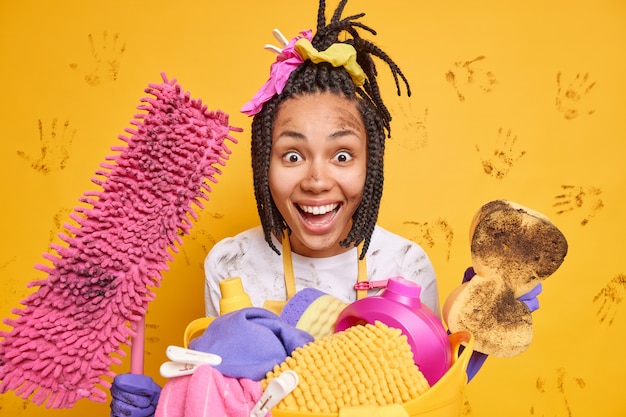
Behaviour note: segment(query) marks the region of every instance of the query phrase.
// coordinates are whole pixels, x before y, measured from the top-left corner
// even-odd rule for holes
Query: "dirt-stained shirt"
[[[254,306],[262,307],[266,300],[286,300],[286,294],[282,256],[274,252],[265,240],[262,228],[258,226],[232,237],[223,239],[214,246],[207,256],[204,263],[205,277],[205,308],[207,316],[212,317],[219,315],[219,301],[221,297],[219,281],[231,277],[240,277],[245,291],[249,296]],[[421,288],[420,301],[440,316],[439,297],[434,269],[425,251],[416,243],[384,229],[376,225],[366,255],[368,281],[384,280],[395,277],[401,277],[417,283]],[[343,253],[325,258],[311,258],[292,253],[296,290],[312,287],[346,302],[352,302],[356,300],[354,285],[357,281],[358,271],[358,252],[356,247]],[[280,241],[274,239],[274,244],[282,252]],[[371,296],[381,290],[370,290]]]

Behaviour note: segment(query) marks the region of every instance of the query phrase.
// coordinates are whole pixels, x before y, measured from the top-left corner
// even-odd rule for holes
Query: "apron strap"
[[[361,242],[358,246],[357,253],[358,265],[358,269],[357,282],[361,282],[368,281],[367,270],[366,257],[364,256],[361,260],[358,255],[362,252],[363,248],[364,242]],[[357,290],[357,300],[367,297],[367,290]]]
[[[293,265],[292,258],[292,254],[288,232],[285,233],[285,238],[282,239],[282,252],[283,264],[284,276],[286,292],[286,300],[290,300],[294,296],[296,292],[295,278]]]
[[[282,252],[284,276],[286,292],[286,300],[288,300],[295,295],[296,291],[295,279],[290,242],[287,232],[284,239],[282,239]],[[359,260],[359,255],[363,248],[364,242],[361,242],[358,246],[357,252],[358,268],[357,282],[361,282],[368,281],[367,272],[366,256]],[[357,290],[357,301],[367,296],[367,290]]]

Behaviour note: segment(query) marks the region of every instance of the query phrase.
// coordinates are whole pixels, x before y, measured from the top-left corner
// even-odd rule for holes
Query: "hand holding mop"
[[[25,400],[31,396],[34,403],[53,408],[70,408],[81,398],[104,402],[107,394],[99,387],[110,388],[108,378],[115,376],[109,367],[114,363],[119,364],[124,353],[121,349],[139,330],[149,302],[155,298],[151,287],[158,286],[169,261],[182,243],[179,233],[187,234],[192,226],[190,216],[195,219],[192,203],[201,209],[211,190],[204,180],[217,181],[214,176],[222,172],[215,165],[224,165],[230,153],[225,141],[237,142],[228,134],[243,130],[228,125],[228,115],[219,111],[208,111],[201,101],[192,99],[175,81],[162,74],[162,84],[150,84],[145,92],[154,96],[143,98],[138,108],[141,112],[131,122],[137,129],[124,129],[131,137],[119,136],[127,145],[111,147],[118,154],[108,157],[92,180],[103,190],[86,192],[81,200],[92,207],[77,207],[70,216],[78,225],[64,225],[71,236],[59,234],[66,245],[51,245],[58,255],[44,254],[53,266],[35,265],[49,276],[45,279],[31,282],[28,287],[40,287],[22,302],[24,308],[12,310],[17,318],[3,320],[12,330],[0,333],[0,393],[13,390]],[[133,363],[132,372],[141,372],[143,364]],[[138,341],[135,351],[143,352],[143,341]]]

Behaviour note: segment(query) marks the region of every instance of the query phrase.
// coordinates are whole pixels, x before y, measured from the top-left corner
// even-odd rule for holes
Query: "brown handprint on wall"
[[[498,133],[497,142],[492,151],[487,151],[483,152],[477,144],[476,149],[480,155],[483,169],[485,173],[499,179],[504,178],[512,169],[519,159],[525,155],[526,151],[516,149],[517,145],[518,137],[509,129],[505,132],[503,128],[499,128]]]
[[[579,73],[568,83],[562,79],[562,72],[557,72],[557,83],[556,106],[557,110],[562,113],[565,119],[571,120],[581,115],[591,115],[596,111],[588,107],[590,103],[587,97],[596,83],[590,80],[588,73],[582,74]]]
[[[84,79],[90,86],[97,86],[105,82],[114,81],[117,79],[120,68],[121,60],[126,48],[125,43],[119,41],[119,34],[115,33],[113,36],[109,36],[107,31],[104,31],[99,41],[94,40],[93,34],[88,34],[91,54],[93,61],[93,67],[89,70],[85,72]],[[78,64],[72,63],[69,67],[78,71]]]
[[[178,234],[180,238],[185,240],[187,243],[180,248],[180,252],[184,259],[187,266],[191,266],[191,258],[188,254],[191,248],[191,241],[193,245],[201,248],[201,253],[208,253],[216,242],[216,238],[206,230],[201,228],[197,230],[193,230],[188,234],[179,229]],[[221,221],[224,217],[224,215],[220,213],[207,213],[205,215],[215,220]],[[199,265],[200,269],[203,269],[203,261]]]
[[[548,378],[538,377],[536,381],[536,388],[539,394],[544,398],[550,402],[545,406],[540,406],[532,405],[530,409],[530,415],[542,417],[555,416],[573,416],[574,414],[567,395],[576,395],[571,392],[573,386],[578,389],[585,389],[586,383],[581,377],[568,377],[566,368],[558,368],[555,375]],[[543,412],[544,407],[549,414]],[[560,400],[555,403],[555,399]]]
[[[428,108],[424,108],[423,115],[416,115],[412,108],[410,102],[406,108],[403,104],[399,104],[401,115],[408,121],[403,125],[403,129],[406,133],[406,139],[399,145],[410,150],[417,150],[426,147],[428,143],[428,133],[426,125],[426,120],[428,116]]]
[[[601,323],[605,322],[610,326],[613,322],[617,314],[617,307],[626,297],[626,275],[622,274],[618,274],[604,287],[600,291],[593,299],[593,303],[599,306],[598,308],[597,315]]]
[[[44,132],[43,123],[40,118],[38,122],[40,149],[40,154],[36,157],[30,155],[23,151],[17,151],[18,155],[30,163],[32,168],[46,175],[51,172],[63,170],[66,166],[69,159],[69,152],[76,130],[70,128],[68,119],[60,127],[56,118],[52,121],[49,135]]]
[[[19,401],[13,403],[13,399],[7,398],[7,396],[0,396],[0,411],[4,409],[6,410],[10,410],[10,415],[13,417],[20,417],[26,415],[33,415],[28,413],[32,407],[37,407],[31,400],[27,400]],[[11,401],[7,401],[7,405],[4,404],[5,399]]]
[[[446,80],[451,84],[455,91],[459,100],[464,103],[466,91],[472,88],[477,88],[484,92],[491,92],[496,82],[495,76],[491,71],[484,69],[481,65],[486,56],[479,56],[471,60],[462,62],[455,62],[452,69],[446,73]]]
[[[580,223],[584,227],[596,213],[605,206],[601,198],[602,192],[600,188],[594,187],[587,187],[567,185],[560,185],[564,193],[555,196],[556,202],[552,205],[557,209],[556,214],[560,215],[568,212],[577,211],[582,211],[584,216]]]
[[[403,224],[414,226],[417,228],[417,233],[410,238],[421,245],[429,248],[433,248],[436,246],[445,246],[445,255],[446,261],[449,261],[454,237],[453,229],[445,219],[439,218],[432,222],[427,222],[405,221]]]
[[[55,214],[53,218],[53,222],[54,226],[49,232],[49,244],[54,242],[57,238],[60,232],[66,233],[65,230],[65,222],[72,212],[72,209],[68,208],[60,208]]]
[[[144,354],[147,358],[152,355],[152,350],[154,347],[154,345],[160,342],[159,331],[160,326],[159,325],[148,320],[148,316],[146,316],[145,333],[145,349]]]

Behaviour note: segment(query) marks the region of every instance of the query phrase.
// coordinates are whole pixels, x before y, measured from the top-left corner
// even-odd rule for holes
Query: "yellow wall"
[[[380,32],[377,41],[401,66],[411,81],[413,98],[396,98],[385,67],[380,65],[388,102],[395,118],[387,155],[387,180],[380,224],[421,243],[430,254],[438,274],[442,299],[456,285],[469,262],[468,223],[480,205],[493,198],[509,198],[547,214],[567,236],[571,248],[563,266],[545,282],[539,311],[535,313],[535,340],[528,351],[513,359],[491,359],[469,387],[466,416],[623,416],[626,412],[623,390],[626,368],[623,356],[626,284],[624,256],[626,195],[624,157],[626,150],[625,104],[626,94],[626,4],[619,0],[579,1],[399,1],[350,0],[348,13],[366,11],[365,22]],[[89,180],[131,120],[147,82],[159,82],[162,70],[210,106],[231,113],[231,124],[244,128],[229,163],[159,289],[147,317],[146,369],[157,378],[167,344],[179,344],[186,322],[203,314],[203,257],[215,241],[257,224],[249,164],[249,120],[237,111],[266,79],[273,58],[261,45],[274,42],[270,31],[277,26],[288,37],[315,24],[316,1],[119,1],[4,2],[0,2],[0,93],[1,172],[0,317],[8,317],[30,291],[25,284],[45,276],[32,267],[39,262],[84,191],[98,189]],[[59,416],[108,415],[108,405],[82,401],[70,410],[45,410],[9,393],[0,395],[0,416]],[[128,360],[117,371],[128,370]]]

